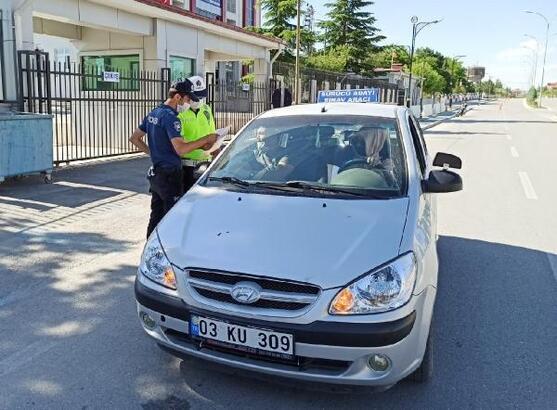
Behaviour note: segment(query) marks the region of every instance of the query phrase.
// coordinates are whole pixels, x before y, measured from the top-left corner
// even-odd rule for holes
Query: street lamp
[[[409,66],[410,71],[408,89],[407,107],[411,106],[412,79],[412,72],[413,60],[415,48],[415,44],[416,38],[420,31],[427,26],[432,24],[436,24],[442,21],[443,19],[426,22],[419,22],[418,16],[414,16],[410,19],[413,26],[412,39],[411,51],[410,56],[410,68]]]
[[[540,17],[545,21],[546,25],[546,34],[545,47],[543,64],[542,69],[542,73],[540,86],[539,99],[538,105],[541,109],[542,103],[542,97],[544,78],[545,72],[545,68],[549,38],[550,24],[549,20],[541,13],[527,10],[526,9],[525,13],[530,14],[534,14]]]

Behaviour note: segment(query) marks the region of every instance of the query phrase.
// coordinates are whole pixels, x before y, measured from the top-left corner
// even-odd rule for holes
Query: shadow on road
[[[118,195],[123,191],[129,191],[139,193],[147,193],[148,189],[145,175],[150,163],[148,157],[139,157],[130,159],[103,161],[60,170],[53,173],[53,184],[44,184],[41,177],[32,175],[27,177],[8,180],[0,184],[0,196],[5,203],[15,202],[22,207],[36,208],[38,205],[29,201],[41,202],[44,208],[59,206],[74,208]]]
[[[132,284],[135,267],[122,262],[101,270],[94,264],[75,278],[64,274],[64,268],[79,262],[71,256],[82,252],[82,261],[131,247],[132,243],[112,239],[104,235],[84,232],[75,234],[49,232],[39,237],[26,232],[10,243],[10,261],[5,257],[0,258],[0,380],[10,394],[1,394],[0,407],[30,406],[58,407],[63,403],[105,408],[115,403],[152,408],[278,408],[499,408],[503,407],[550,408],[556,396],[557,356],[556,285],[545,252],[508,245],[447,236],[439,238],[440,274],[433,331],[435,336],[434,379],[425,386],[404,382],[385,392],[371,394],[365,389],[308,389],[303,384],[261,376],[255,377],[193,359],[180,362],[160,351],[140,330],[134,306]],[[34,251],[45,256],[42,264],[21,269],[14,268],[13,260],[23,260]]]

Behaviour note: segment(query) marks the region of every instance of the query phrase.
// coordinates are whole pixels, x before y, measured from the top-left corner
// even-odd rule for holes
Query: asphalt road
[[[44,185],[35,177],[0,186],[0,408],[136,409],[269,408],[277,409],[306,408],[552,408],[557,400],[557,187],[557,111],[535,111],[525,108],[520,100],[480,106],[463,117],[435,127],[426,134],[430,152],[452,151],[463,158],[464,192],[439,196],[439,225],[440,279],[435,317],[435,378],[425,386],[403,382],[386,392],[308,390],[297,385],[248,377],[240,372],[228,372],[193,359],[182,362],[163,353],[143,333],[136,317],[132,284],[143,241],[148,204],[143,174],[147,163],[144,159],[110,162],[56,173],[54,185]]]

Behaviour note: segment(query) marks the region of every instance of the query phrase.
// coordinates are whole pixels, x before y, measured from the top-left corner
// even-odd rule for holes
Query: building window
[[[254,7],[255,1],[253,0],[244,0],[244,15],[245,19],[244,23],[244,27],[255,27],[255,16]]]
[[[134,54],[130,55],[117,55],[95,56],[82,56],[81,59],[83,72],[85,74],[82,86],[83,91],[106,91],[110,90],[119,91],[139,91],[139,85],[138,79],[140,64],[140,58],[139,54]],[[118,82],[105,82],[103,79],[103,72],[117,72],[120,74]]]
[[[171,81],[175,81],[178,79],[192,77],[195,73],[196,60],[194,59],[176,56],[170,56],[169,61],[170,68],[171,72]]]
[[[231,25],[236,25],[236,21],[233,19],[227,19],[227,23]]]
[[[196,14],[215,20],[221,20],[222,10],[222,0],[196,0]]]
[[[231,13],[236,13],[236,0],[227,0],[227,11]]]

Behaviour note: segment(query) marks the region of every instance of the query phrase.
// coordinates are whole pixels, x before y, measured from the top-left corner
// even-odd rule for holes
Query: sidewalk
[[[447,111],[431,116],[418,119],[421,126],[422,130],[426,130],[455,117],[457,111]]]

